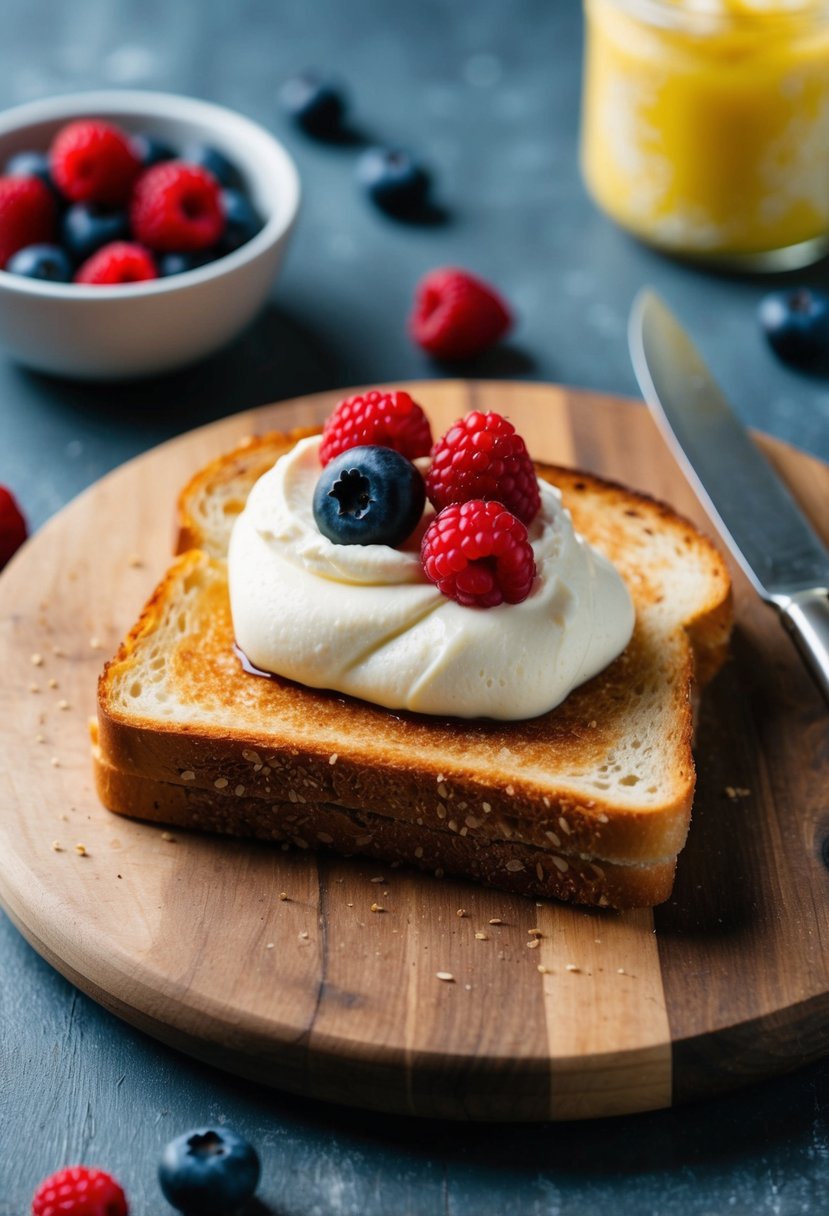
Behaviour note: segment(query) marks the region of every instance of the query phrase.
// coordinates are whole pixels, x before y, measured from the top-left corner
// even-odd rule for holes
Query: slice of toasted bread
[[[637,622],[631,643],[617,660],[549,713],[521,722],[463,721],[392,712],[346,697],[244,672],[234,652],[224,557],[230,530],[252,484],[297,437],[270,435],[247,443],[203,470],[187,485],[179,503],[180,549],[185,547],[100,679],[96,765],[102,798],[111,809],[209,829],[330,844],[342,851],[362,851],[485,879],[509,889],[600,905],[647,906],[666,898],[688,826],[694,783],[690,689],[710,678],[725,657],[731,617],[729,576],[715,547],[665,505],[583,473],[539,465],[539,474],[559,486],[577,529],[615,563],[632,593]],[[299,808],[291,824],[285,805]]]

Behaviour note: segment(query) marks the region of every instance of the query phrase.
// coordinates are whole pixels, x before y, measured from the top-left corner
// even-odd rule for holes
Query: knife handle
[[[829,703],[829,591],[822,589],[816,589],[793,594],[780,606],[783,622],[792,634],[794,640],[812,675],[825,698]]]

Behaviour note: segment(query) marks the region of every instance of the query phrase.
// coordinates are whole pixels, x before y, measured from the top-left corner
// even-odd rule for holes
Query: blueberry
[[[105,244],[129,238],[129,225],[127,213],[122,211],[114,211],[103,209],[95,204],[77,203],[70,206],[64,214],[61,225],[61,233],[63,244],[71,256],[78,262],[84,261]]]
[[[336,137],[341,133],[342,123],[346,110],[346,101],[340,89],[311,72],[305,72],[286,80],[280,91],[280,99],[285,110],[298,126],[308,134],[319,138]]]
[[[59,246],[47,244],[25,246],[17,252],[7,262],[5,269],[10,273],[34,279],[63,283],[71,282],[73,275],[73,268],[65,251]]]
[[[314,518],[321,533],[335,544],[381,544],[396,547],[409,537],[420,519],[425,501],[425,486],[421,474],[411,462],[395,450],[386,447],[365,445],[346,450],[326,465],[316,485],[313,501]]]
[[[168,277],[196,269],[214,260],[219,254],[211,250],[201,250],[203,251],[170,253],[158,255],[156,262],[159,277]]]
[[[177,154],[176,150],[164,141],[143,132],[132,136],[131,141],[133,150],[144,168],[169,160],[176,158]]]
[[[47,154],[35,151],[23,151],[13,155],[6,163],[3,170],[4,175],[38,177],[54,191],[55,188],[51,175],[49,162]]]
[[[238,169],[224,154],[214,147],[199,143],[192,143],[187,146],[182,153],[180,159],[188,163],[202,167],[212,174],[223,188],[242,189],[243,182]]]
[[[426,169],[403,150],[375,147],[366,150],[357,162],[357,178],[373,202],[382,210],[396,216],[412,215],[422,210],[425,205],[430,185],[430,177]]]
[[[35,151],[23,151],[13,155],[6,163],[3,170],[4,175],[13,176],[38,177],[47,185],[52,192],[60,210],[65,204],[65,200],[52,178],[48,156],[43,153]]]
[[[170,1204],[188,1216],[227,1216],[253,1196],[259,1181],[261,1167],[258,1156],[251,1144],[228,1127],[195,1129],[168,1143],[163,1152],[158,1173],[161,1190]]]
[[[222,205],[225,217],[225,229],[220,240],[221,252],[231,252],[247,242],[261,230],[262,220],[247,196],[237,190],[225,189],[222,193]]]
[[[829,358],[829,295],[817,289],[801,287],[769,293],[761,300],[758,310],[760,323],[771,346],[782,360],[796,364],[812,364]]]

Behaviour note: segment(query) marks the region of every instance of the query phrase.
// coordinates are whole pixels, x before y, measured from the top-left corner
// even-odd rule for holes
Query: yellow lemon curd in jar
[[[819,0],[585,0],[587,31],[581,165],[592,196],[612,218],[644,240],[678,254],[720,256],[761,254],[823,239],[829,232],[829,7]]]

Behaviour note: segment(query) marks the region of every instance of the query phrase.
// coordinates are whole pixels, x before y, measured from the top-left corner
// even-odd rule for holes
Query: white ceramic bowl
[[[0,112],[0,168],[12,154],[27,149],[46,150],[55,132],[70,119],[93,116],[112,120],[129,132],[147,131],[178,149],[191,142],[208,143],[227,155],[241,172],[249,195],[265,221],[258,235],[237,250],[199,269],[152,281],[113,287],[50,283],[0,271],[0,350],[23,364],[48,373],[87,379],[122,379],[166,372],[205,357],[235,337],[261,308],[276,274],[298,210],[300,191],[297,169],[282,145],[262,127],[236,113],[210,103],[174,95],[135,91],[104,91],[53,97]]]

